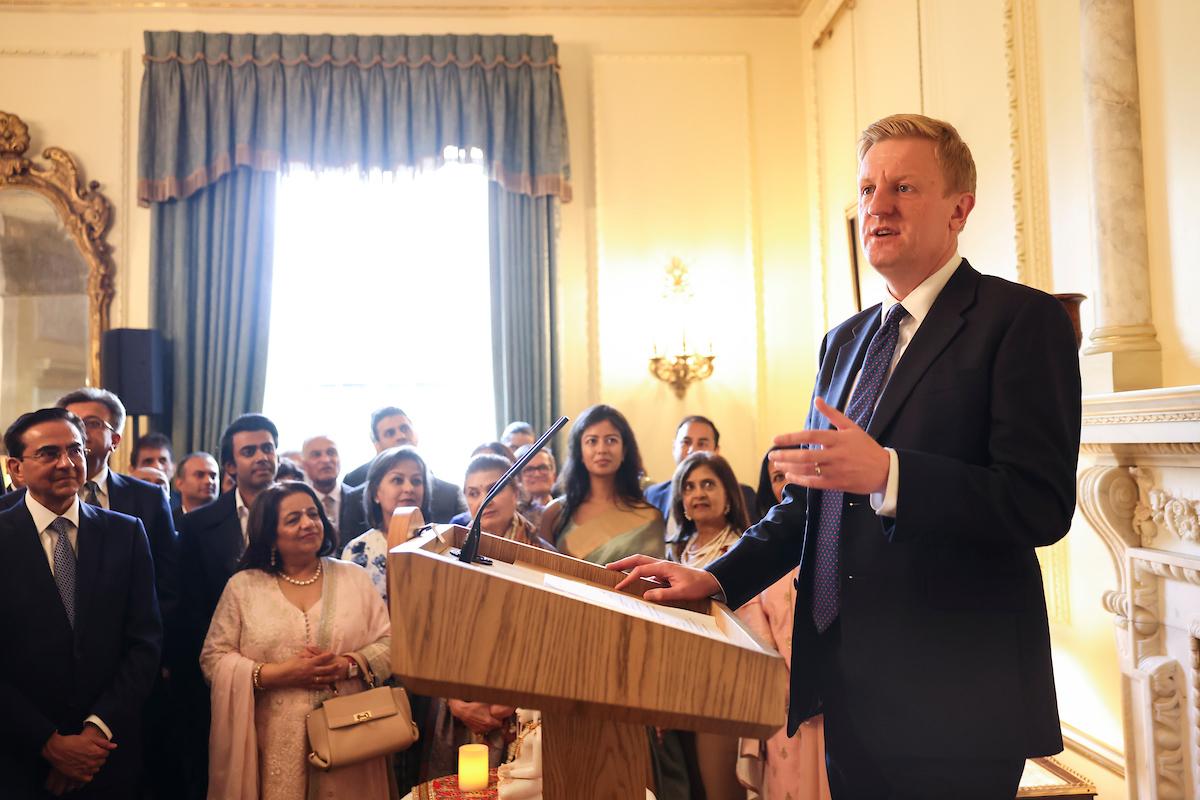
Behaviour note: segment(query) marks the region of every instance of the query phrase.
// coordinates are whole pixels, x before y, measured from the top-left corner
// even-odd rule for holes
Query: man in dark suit
[[[213,613],[228,580],[234,572],[247,543],[247,526],[250,508],[260,493],[274,482],[277,466],[278,430],[272,421],[260,414],[245,414],[233,421],[223,433],[220,445],[220,458],[223,470],[235,479],[235,488],[211,503],[183,516],[180,532],[181,561],[187,565],[181,580],[183,610],[180,616],[181,657],[176,669],[180,694],[184,699],[189,730],[186,739],[187,764],[185,768],[185,780],[191,797],[203,797],[207,787],[209,714],[209,693],[199,668],[199,656]]]
[[[301,456],[303,470],[317,494],[326,514],[338,534],[339,552],[349,541],[367,530],[366,512],[359,493],[357,502],[347,502],[346,498],[354,490],[338,479],[340,472],[340,456],[336,443],[328,436],[320,435],[308,438],[302,445]]]
[[[37,798],[70,793],[81,798],[129,798],[137,792],[141,770],[140,737],[142,706],[158,672],[162,633],[154,586],[154,569],[141,521],[79,502],[77,494],[86,477],[85,428],[77,416],[59,407],[24,414],[6,431],[7,467],[27,484],[19,503],[0,513],[0,608],[5,609],[3,627],[6,652],[15,655],[0,662],[0,774],[5,797]]]
[[[178,546],[174,524],[166,496],[161,488],[150,483],[113,472],[109,466],[110,457],[119,444],[126,416],[124,406],[116,395],[106,390],[85,386],[58,399],[56,406],[70,411],[83,420],[87,438],[87,471],[85,481],[80,490],[80,499],[91,505],[137,517],[143,524],[154,560],[155,580],[159,608],[164,619],[170,619],[178,605],[179,593],[177,583]],[[8,508],[20,502],[21,495],[14,493],[0,499],[0,509]]]
[[[404,411],[396,407],[384,407],[373,412],[371,422],[372,441],[378,453],[389,448],[404,445],[418,446],[418,434],[411,420]],[[461,489],[456,485],[438,478],[431,473],[430,522],[446,523],[459,514],[467,511],[467,505]],[[365,482],[371,462],[367,461],[346,475],[343,482],[348,486],[357,487],[357,491],[347,497],[357,506],[362,506]]]
[[[673,445],[673,457],[676,465],[693,452],[701,451],[719,454],[719,430],[709,418],[697,415],[690,415],[681,420],[677,428]],[[672,480],[667,480],[647,487],[645,493],[646,501],[660,510],[667,522],[667,535],[669,541],[677,534],[671,514],[672,495],[671,488]],[[753,523],[758,520],[757,510],[758,506],[755,490],[744,484],[740,484],[747,513]]]
[[[647,594],[650,599],[702,596],[721,592],[735,608],[800,564],[792,646],[789,732],[815,713],[824,713],[828,776],[834,798],[960,798],[1008,800],[1014,796],[1025,758],[1062,751],[1045,605],[1035,548],[1057,542],[1069,529],[1074,508],[1081,411],[1079,367],[1072,326],[1054,297],[978,272],[957,254],[957,239],[974,204],[975,170],[969,150],[951,125],[914,114],[881,119],[864,132],[859,144],[859,224],[869,261],[886,280],[890,297],[832,329],[823,342],[808,430],[777,437],[772,457],[789,476],[783,501],[706,572],[647,562],[630,575],[655,575],[671,585]],[[615,568],[650,560],[635,556]]]

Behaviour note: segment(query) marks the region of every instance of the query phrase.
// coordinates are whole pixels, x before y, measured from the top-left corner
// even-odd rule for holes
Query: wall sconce
[[[712,362],[716,356],[684,352],[670,357],[655,354],[650,360],[650,372],[658,379],[669,384],[678,398],[683,398],[689,385],[694,382],[705,379],[711,376],[713,369]]]
[[[660,355],[657,341],[649,364],[650,373],[656,378],[670,385],[678,398],[682,399],[691,383],[709,378],[713,371],[714,356],[710,342],[706,353],[690,351],[688,345],[688,335],[686,329],[680,335],[680,346],[678,352]],[[685,321],[696,318],[689,311],[688,305],[693,296],[687,266],[677,257],[673,257],[666,269],[666,282],[662,297],[668,310],[676,311],[675,315],[668,313],[666,317],[677,316],[682,328]]]

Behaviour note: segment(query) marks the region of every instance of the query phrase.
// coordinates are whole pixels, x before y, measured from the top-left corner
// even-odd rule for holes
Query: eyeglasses
[[[88,449],[78,444],[72,444],[64,448],[53,446],[47,446],[40,448],[29,455],[21,456],[18,460],[33,460],[46,465],[55,464],[59,462],[65,454],[70,461],[76,463],[82,463],[89,452]]]
[[[96,416],[90,416],[82,419],[82,421],[86,429],[94,431],[105,429],[115,432],[115,427],[108,422]]]
[[[535,465],[533,466],[528,466],[522,469],[522,474],[527,473],[547,473],[551,472],[551,467],[548,465]]]

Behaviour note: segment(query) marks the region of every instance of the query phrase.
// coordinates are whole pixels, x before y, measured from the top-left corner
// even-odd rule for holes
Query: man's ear
[[[22,460],[12,457],[7,457],[5,463],[7,471],[10,476],[13,476],[23,484],[21,472],[22,466]]]
[[[114,431],[110,433],[112,445],[110,452],[116,450],[122,438],[121,434]]]
[[[974,194],[969,192],[965,192],[960,194],[956,202],[950,221],[950,229],[956,232],[961,232],[965,227],[967,219],[974,207],[976,202]]]

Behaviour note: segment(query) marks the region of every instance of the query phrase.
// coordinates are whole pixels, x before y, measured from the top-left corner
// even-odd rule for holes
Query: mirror
[[[100,383],[99,340],[108,326],[108,314],[113,292],[111,252],[104,238],[111,220],[111,207],[93,183],[83,189],[74,159],[58,148],[48,148],[42,153],[49,163],[41,166],[23,155],[30,144],[27,127],[17,116],[0,111],[0,423],[6,425],[22,412],[50,405],[62,394],[82,385]]]

